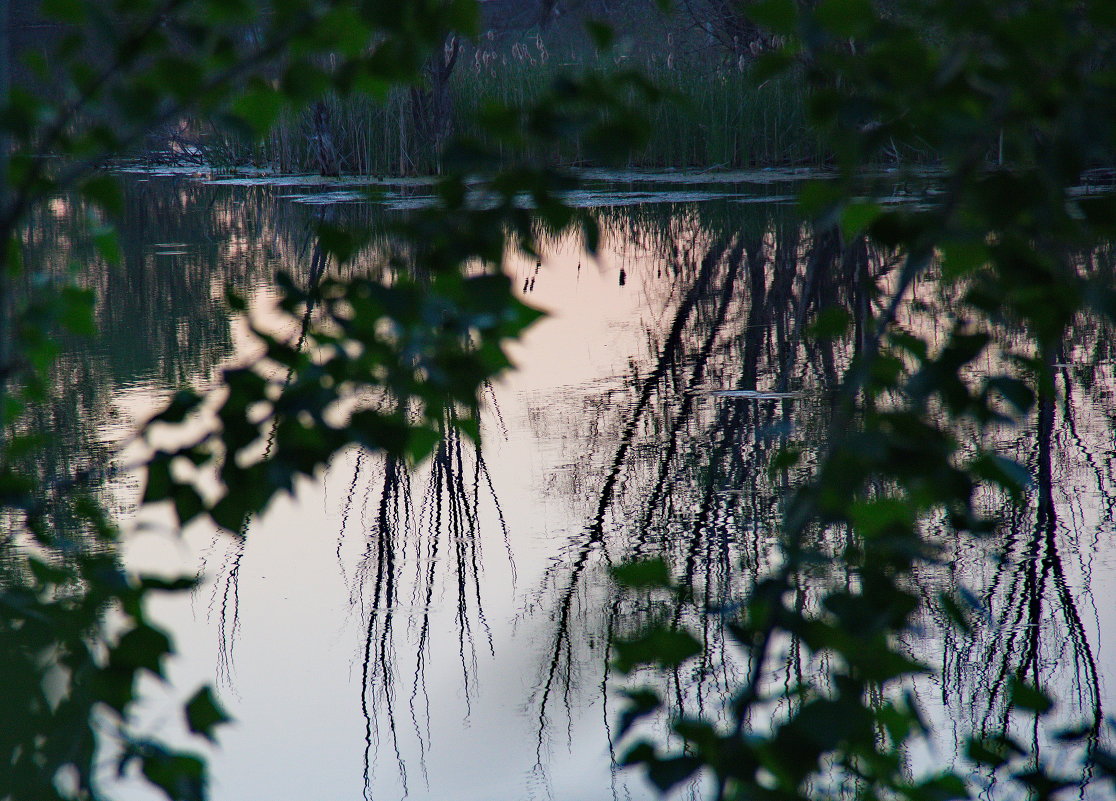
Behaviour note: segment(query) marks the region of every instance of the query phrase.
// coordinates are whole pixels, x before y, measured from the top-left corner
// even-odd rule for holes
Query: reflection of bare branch
[[[372,759],[379,746],[380,730],[374,723],[373,705],[386,716],[388,734],[405,794],[407,790],[407,769],[401,753],[395,714],[395,680],[396,676],[393,628],[394,614],[397,602],[397,572],[396,557],[404,548],[409,532],[406,522],[410,507],[409,474],[401,459],[388,457],[385,464],[382,488],[376,514],[356,576],[358,593],[370,583],[371,591],[366,603],[368,619],[361,658],[361,710],[365,722],[364,777],[365,798],[371,799]]]
[[[555,607],[548,659],[537,692],[537,758],[541,765],[552,700],[565,697],[573,683],[572,651],[586,636],[572,630],[590,622],[574,618],[575,600],[585,590],[584,577],[596,557],[609,562],[611,533],[605,526],[610,519],[622,523],[615,539],[627,559],[661,553],[676,568],[683,585],[692,589],[694,606],[672,610],[676,624],[685,616],[707,645],[697,664],[671,676],[672,695],[680,709],[692,698],[698,710],[707,712],[707,698],[723,698],[737,682],[739,667],[723,656],[724,636],[720,616],[697,611],[728,608],[733,588],[747,583],[766,560],[765,532],[774,530],[779,500],[790,478],[784,475],[769,484],[765,465],[777,437],[791,432],[787,424],[807,410],[795,400],[711,400],[700,392],[711,379],[719,388],[786,390],[810,379],[824,388],[850,356],[815,346],[811,361],[819,366],[813,379],[796,376],[795,365],[805,351],[802,334],[811,314],[830,302],[853,304],[862,285],[861,264],[838,246],[836,238],[824,236],[814,242],[804,261],[800,247],[800,224],[789,221],[762,235],[712,240],[682,292],[648,374],[632,373],[633,398],[622,423],[600,427],[621,432],[599,489],[593,521],[572,544]],[[626,631],[647,611],[639,602],[614,596],[606,613],[606,647],[614,633]],[[802,671],[799,647],[792,642],[787,656],[796,671]]]
[[[471,448],[453,426],[453,410],[447,410],[445,434],[432,456],[422,500],[417,506],[411,490],[412,472],[401,459],[384,459],[375,515],[366,535],[365,548],[353,584],[352,599],[363,606],[367,621],[361,656],[362,676],[361,708],[365,723],[364,782],[366,796],[371,797],[375,757],[385,741],[390,746],[405,793],[408,785],[408,765],[404,755],[403,737],[411,737],[417,745],[419,770],[426,779],[426,756],[431,746],[431,712],[425,674],[433,645],[435,595],[448,589],[455,599],[454,618],[466,713],[470,715],[478,665],[477,635],[482,636],[489,655],[496,653],[480,587],[483,575],[480,528],[480,506],[485,498],[494,505],[507,542],[506,523],[479,444]],[[407,702],[411,732],[405,735],[398,724],[397,685],[404,673],[399,654],[415,654]],[[401,607],[407,607],[408,626],[400,630],[394,623]],[[404,594],[403,585],[410,575],[410,594]]]
[[[235,663],[235,647],[241,629],[239,587],[239,573],[245,550],[244,538],[237,538],[232,546],[232,557],[228,558],[217,580],[219,589],[218,640],[217,683],[233,690],[233,675]]]
[[[1007,507],[1002,542],[991,550],[995,568],[982,593],[982,605],[988,615],[968,639],[951,635],[949,625],[943,623],[943,699],[947,705],[969,710],[973,732],[983,736],[1008,729],[1013,712],[1007,683],[1015,677],[1044,688],[1063,684],[1071,691],[1056,693],[1061,703],[1072,702],[1072,713],[1084,713],[1089,723],[1088,750],[1097,746],[1103,714],[1099,672],[1094,649],[1067,576],[1063,552],[1076,550],[1085,561],[1089,556],[1073,546],[1076,531],[1061,524],[1054,467],[1065,460],[1056,437],[1058,409],[1050,389],[1040,389],[1030,462],[1037,482],[1026,503]],[[1063,371],[1062,421],[1081,448],[1082,444],[1073,424],[1072,385]],[[1036,723],[1031,732],[1033,753],[1038,754],[1045,745]],[[1082,793],[1091,778],[1091,767],[1084,763],[1080,780]],[[1094,469],[1098,487],[1104,486],[1103,475]],[[1090,575],[1084,560],[1081,575]]]
[[[240,628],[239,574],[249,532],[255,519],[250,515],[244,519],[234,546],[234,553],[228,568],[218,580],[213,591],[221,596],[218,627],[218,682],[231,687],[235,658],[235,647]],[[312,253],[308,279],[309,297],[300,326],[297,348],[303,348],[311,324],[314,308],[313,295],[328,266],[329,256],[317,240]],[[268,432],[263,458],[267,459],[273,449],[279,421],[275,417]],[[292,379],[293,371],[292,367],[287,374],[287,383]]]
[[[800,246],[793,232],[783,229],[759,242],[743,240],[748,268],[743,281],[728,267],[712,281],[680,337],[675,316],[648,374],[633,369],[622,421],[595,424],[594,432],[621,432],[601,475],[591,524],[572,542],[557,586],[549,648],[535,697],[540,764],[554,705],[576,685],[574,651],[593,625],[589,578],[594,567],[622,557],[662,554],[693,601],[671,609],[667,618],[700,634],[705,653],[669,678],[675,708],[716,717],[720,698],[741,682],[728,678],[745,668],[724,652],[719,615],[701,612],[732,608],[729,599],[746,594],[752,578],[771,568],[779,500],[798,478],[791,472],[768,475],[767,460],[778,440],[789,436],[809,454],[828,429],[824,404],[801,404],[792,399],[722,399],[708,412],[691,393],[708,375],[720,386],[747,390],[809,388],[823,399],[873,332],[882,288],[897,281],[895,255],[874,249],[861,239],[843,243],[833,232],[809,235]],[[992,550],[994,570],[982,589],[989,617],[972,643],[960,643],[957,630],[941,625],[947,649],[966,651],[965,659],[948,658],[944,687],[947,715],[961,707],[974,715],[973,726],[957,728],[957,748],[971,734],[1005,727],[1008,680],[1017,677],[1044,686],[1056,681],[1061,695],[1085,712],[1095,734],[1103,713],[1095,642],[1082,615],[1082,603],[1089,604],[1090,547],[1073,544],[1085,531],[1085,513],[1057,469],[1075,448],[1091,477],[1085,497],[1100,493],[1100,520],[1114,509],[1114,473],[1105,443],[1115,423],[1110,416],[1095,448],[1075,420],[1079,410],[1068,369],[1061,372],[1065,395],[1059,423],[1052,395],[1042,399],[1032,462],[1039,479],[1029,510],[1006,508],[1005,535]],[[790,638],[775,645],[767,663],[747,666],[763,674],[756,687],[778,680],[787,696],[825,671],[823,661]],[[935,334],[949,318],[950,298],[933,283],[907,287],[914,295],[899,307],[910,330],[936,344]],[[846,340],[810,341],[803,335],[812,318],[829,304],[850,310],[854,327]],[[806,611],[822,584],[857,581],[856,571],[833,559],[815,575],[798,575],[796,604]],[[608,640],[655,611],[644,598],[610,598],[605,625]],[[966,564],[951,562],[929,568],[922,580],[957,588],[977,579]],[[818,554],[838,555],[848,543],[848,530],[817,530]],[[674,308],[688,311],[699,270]],[[985,550],[983,543],[959,536],[955,547]],[[1099,391],[1089,402],[1103,409],[1111,402]],[[972,664],[978,665],[984,680],[974,689]],[[570,486],[591,486],[594,480],[578,475]],[[613,394],[601,406],[605,413],[618,406]],[[680,338],[685,343],[674,352],[665,347]]]
[[[707,295],[718,267],[728,247],[728,242],[719,242],[712,247],[703,260],[697,277],[676,311],[671,328],[658,356],[654,369],[642,380],[636,403],[624,426],[608,472],[599,494],[594,518],[582,537],[570,567],[566,585],[558,604],[555,634],[550,647],[550,663],[540,689],[538,705],[539,713],[537,757],[541,765],[544,733],[547,726],[547,707],[563,661],[569,662],[571,651],[569,636],[570,614],[581,575],[596,548],[605,544],[605,518],[612,503],[619,478],[635,439],[637,428],[656,393],[664,391],[662,387],[670,367],[683,361],[681,350],[686,344],[683,334],[699,300]]]
[[[638,248],[661,248],[653,284],[667,324],[646,326],[647,360],[634,355],[622,388],[586,402],[575,457],[564,489],[572,505],[589,499],[584,528],[566,544],[562,560],[547,572],[544,590],[552,594],[545,655],[531,702],[537,717],[536,775],[545,781],[544,750],[550,738],[570,737],[578,691],[602,692],[611,678],[606,667],[586,681],[585,674],[606,662],[613,641],[654,612],[692,629],[706,645],[702,656],[668,678],[674,706],[710,717],[723,713],[722,701],[755,669],[786,693],[812,679],[819,662],[795,640],[777,644],[765,665],[752,665],[728,648],[721,618],[776,558],[781,498],[808,470],[829,426],[825,398],[874,329],[883,287],[897,280],[893,258],[861,239],[845,242],[834,232],[816,233],[796,220],[771,215],[758,230],[751,219],[703,228],[700,215],[665,219],[660,230],[641,229]],[[998,726],[1004,720],[1008,679],[1018,675],[1058,688],[1095,722],[1101,714],[1097,651],[1088,612],[1090,570],[1102,523],[1086,532],[1085,513],[1109,520],[1116,514],[1116,457],[1108,442],[1116,423],[1110,398],[1113,355],[1104,329],[1082,326],[1061,361],[1062,403],[1043,398],[1038,424],[1004,445],[1004,452],[1024,453],[1040,479],[1026,506],[1012,507],[989,495],[989,508],[1003,509],[1003,534],[994,540],[941,539],[960,556],[917,576],[924,598],[933,601],[941,587],[973,586],[986,615],[968,641],[939,616],[943,702],[959,738]],[[483,449],[451,434],[433,456],[417,510],[405,468],[359,452],[343,505],[336,551],[356,538],[365,546],[358,572],[346,580],[366,625],[361,650],[366,792],[370,793],[377,750],[393,753],[404,784],[419,774],[405,757],[416,741],[422,774],[431,745],[431,711],[425,672],[440,647],[438,614],[441,598],[453,599],[450,611],[466,706],[475,701],[478,665],[495,650],[484,607],[480,529],[482,501],[499,523],[510,561],[509,532]],[[691,603],[657,610],[644,598],[606,596],[604,569],[613,559],[662,555],[692,595]],[[219,670],[228,682],[239,623],[236,580],[243,553],[241,541],[219,575],[213,603],[221,605]],[[906,327],[932,339],[950,309],[943,289],[915,286],[910,291],[929,311],[901,309]],[[853,316],[850,336],[823,343],[803,335],[819,310],[842,305]],[[768,461],[778,444],[790,441],[805,453],[801,467],[769,473]],[[808,399],[718,397],[701,393],[709,389],[804,392]],[[1079,497],[1098,498],[1096,511],[1064,486],[1070,461],[1084,464]],[[799,576],[795,602],[805,610],[816,596],[817,576]],[[819,552],[838,554],[848,532],[817,533]],[[855,582],[855,570],[836,563],[822,578]],[[631,229],[652,224],[652,211],[632,210]],[[361,531],[354,511],[366,491],[369,518]],[[629,287],[640,281],[640,262],[624,262]],[[307,247],[312,275],[319,260]],[[594,449],[605,465],[582,456]],[[494,421],[507,436],[497,407]]]

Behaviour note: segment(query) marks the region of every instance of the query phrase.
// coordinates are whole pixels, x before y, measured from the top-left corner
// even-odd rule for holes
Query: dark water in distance
[[[519,368],[489,389],[481,445],[454,438],[417,472],[355,449],[337,456],[326,474],[255,521],[242,543],[196,525],[178,537],[158,509],[136,512],[137,478],[116,478],[105,490],[131,533],[123,557],[136,568],[201,574],[205,583],[192,597],[157,602],[155,616],[174,631],[181,656],[171,666],[173,690],[152,685],[143,711],[154,732],[185,739],[170,701],[214,681],[235,719],[212,757],[215,799],[599,799],[655,797],[639,774],[614,770],[618,681],[608,671],[609,642],[647,617],[648,599],[619,596],[608,581],[608,566],[635,556],[663,555],[695,601],[667,612],[703,637],[707,652],[675,675],[656,677],[675,707],[714,717],[748,666],[722,635],[719,615],[778,559],[780,500],[809,470],[823,444],[830,395],[891,278],[896,256],[862,241],[849,244],[800,223],[790,206],[729,185],[665,197],[640,186],[611,188],[625,202],[607,206],[608,191],[589,193],[606,238],[596,260],[571,239],[549,241],[541,264],[512,255],[507,268],[526,300],[550,312],[513,351]],[[1039,488],[1019,507],[988,491],[982,502],[1003,512],[997,535],[978,541],[927,523],[942,560],[919,571],[916,589],[928,599],[958,589],[979,609],[971,639],[931,612],[907,648],[939,673],[912,686],[938,730],[933,744],[911,756],[914,769],[950,762],[962,737],[994,727],[1005,711],[1007,678],[1022,671],[1046,684],[1060,702],[1057,720],[1093,720],[1112,706],[1116,571],[1113,525],[1116,405],[1112,331],[1083,319],[1059,359],[1057,403],[1023,427],[998,433],[996,447],[1047,478],[1052,505],[1039,508]],[[210,386],[220,365],[250,359],[253,345],[221,300],[226,284],[251,297],[258,321],[298,334],[270,308],[272,274],[283,268],[305,282],[314,254],[314,215],[375,221],[391,211],[367,203],[306,203],[307,188],[203,185],[184,178],[128,177],[122,264],[83,273],[98,292],[99,341],[69,346],[59,366],[57,398],[39,422],[57,433],[48,471],[117,459],[130,431],[181,383]],[[41,264],[58,273],[90,257],[80,244],[89,224],[83,210],[59,199],[33,223],[29,248]],[[945,336],[956,299],[927,279],[901,314],[900,325],[935,340]],[[823,344],[803,335],[816,310],[834,304],[851,311],[855,323],[848,337]],[[773,688],[820,668],[795,642],[785,642]],[[837,561],[803,577],[800,603],[809,608],[821,583],[856,579]],[[805,451],[801,468],[771,474],[766,460],[787,441]],[[395,189],[392,208],[422,203],[423,187]],[[352,269],[377,270],[383,245],[373,244]],[[1094,270],[1113,272],[1113,253],[1082,254]],[[822,530],[817,547],[838,553],[844,533]],[[122,798],[149,797],[124,785]],[[1002,368],[991,356],[976,371]]]

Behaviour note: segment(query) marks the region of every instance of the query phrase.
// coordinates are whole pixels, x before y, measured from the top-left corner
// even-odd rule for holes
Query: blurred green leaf
[[[615,37],[615,33],[611,25],[594,20],[590,20],[586,22],[586,29],[595,46],[599,50],[606,50],[612,46]]]
[[[206,801],[206,777],[204,761],[195,755],[175,753],[162,748],[152,746],[148,748],[141,758],[143,774],[148,780],[161,789],[170,801]]]
[[[820,311],[808,330],[809,336],[822,342],[832,341],[846,334],[852,322],[852,317],[846,309],[838,306],[828,306]]]
[[[758,0],[745,6],[747,16],[756,23],[769,29],[774,33],[786,35],[793,33],[797,25],[798,15],[794,0]]]
[[[1043,715],[1050,711],[1054,705],[1048,695],[1034,686],[1019,678],[1012,678],[1010,685],[1010,702],[1015,707],[1031,711],[1039,715]]]
[[[850,239],[864,232],[883,212],[882,207],[875,203],[854,203],[846,206],[842,209],[840,217],[840,226],[845,238]]]
[[[185,713],[188,726],[191,732],[201,735],[211,741],[215,741],[214,728],[231,720],[217,700],[209,687],[203,687],[185,704]]]
[[[700,643],[686,631],[660,626],[656,626],[642,631],[633,638],[619,640],[614,643],[615,656],[613,664],[620,673],[627,673],[641,665],[651,664],[666,668],[676,667],[701,652]]]
[[[865,32],[871,25],[875,18],[876,13],[871,0],[820,0],[814,11],[815,20],[828,32],[836,36],[853,37]]]
[[[131,669],[145,669],[158,676],[163,677],[162,660],[172,651],[170,639],[166,633],[150,625],[140,624],[124,633],[116,644],[109,651],[109,665]]]
[[[183,422],[188,415],[196,410],[204,400],[202,396],[192,390],[184,389],[178,391],[173,395],[169,404],[163,411],[151,418],[151,424],[156,422],[174,424]]]
[[[623,586],[633,588],[668,588],[672,586],[672,581],[669,570],[665,562],[660,558],[646,560],[619,565],[612,569],[612,575],[615,581]]]
[[[655,691],[648,689],[633,690],[625,691],[622,694],[628,701],[620,717],[618,728],[616,734],[617,738],[622,738],[638,720],[652,714],[661,708],[661,700]]]
[[[1028,468],[1012,459],[989,453],[983,453],[971,462],[970,468],[975,478],[991,482],[1004,488],[1018,497],[1027,489],[1034,485],[1034,478]]]
[[[257,137],[261,137],[269,131],[279,116],[285,105],[285,100],[281,93],[261,82],[256,82],[252,87],[235,100],[232,107],[234,112],[251,127]]]

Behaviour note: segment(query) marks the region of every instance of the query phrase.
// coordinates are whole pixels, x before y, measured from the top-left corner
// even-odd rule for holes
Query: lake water
[[[608,567],[631,556],[661,554],[707,607],[729,604],[778,557],[779,500],[805,473],[767,473],[767,457],[788,438],[805,449],[804,472],[824,442],[827,401],[857,339],[821,345],[803,337],[804,323],[817,307],[838,303],[862,321],[878,301],[867,287],[887,284],[894,257],[864,242],[846,245],[801,225],[787,201],[795,189],[782,175],[712,183],[613,182],[570,199],[596,211],[605,235],[600,254],[589,258],[574,237],[547,242],[541,262],[511,255],[506,268],[526,301],[548,313],[512,350],[517,368],[487,390],[481,445],[454,439],[414,473],[369,452],[341,452],[320,479],[277,502],[237,541],[198,524],[178,535],[159,508],[136,511],[138,478],[124,476],[105,489],[129,532],[123,558],[134,569],[202,576],[196,593],[156,601],[153,616],[173,632],[180,653],[170,666],[171,688],[149,683],[142,713],[153,733],[187,740],[173,703],[212,682],[235,720],[210,756],[216,801],[400,799],[639,799],[656,797],[639,773],[616,770],[617,679],[607,669],[611,639],[637,625],[647,610],[615,593]],[[1005,506],[1002,531],[979,542],[939,530],[943,561],[919,572],[917,589],[931,599],[944,590],[962,590],[979,610],[973,639],[961,639],[939,615],[927,614],[909,649],[941,673],[914,686],[939,734],[914,764],[950,763],[958,741],[1002,715],[1007,677],[1025,669],[1042,678],[1059,700],[1059,720],[1092,720],[1112,708],[1116,573],[1113,510],[1116,499],[1116,376],[1111,331],[1083,322],[1061,358],[1053,431],[1046,437],[1036,424],[1001,434],[1000,449],[1039,472],[1044,436],[1050,443],[1055,516]],[[256,321],[297,335],[297,326],[276,315],[271,277],[278,268],[307,281],[316,214],[375,221],[426,203],[423,185],[389,187],[378,203],[356,202],[352,189],[229,181],[206,185],[186,177],[128,176],[122,262],[89,277],[99,296],[100,340],[63,356],[54,422],[60,466],[132,459],[129,433],[182,383],[212,387],[220,367],[252,359],[255,351],[243,320],[229,315],[221,298],[228,283],[251,298]],[[707,657],[662,681],[676,706],[713,715],[745,669],[718,631],[717,616],[680,608],[676,614],[707,640]],[[58,200],[36,222],[30,246],[58,272],[83,254],[84,210]],[[946,332],[951,297],[927,281],[900,323],[936,339]],[[134,782],[116,788],[122,799],[154,798]],[[787,644],[785,671],[802,670],[801,652]],[[375,269],[371,250],[354,269]],[[1090,256],[1110,266],[1111,252]]]

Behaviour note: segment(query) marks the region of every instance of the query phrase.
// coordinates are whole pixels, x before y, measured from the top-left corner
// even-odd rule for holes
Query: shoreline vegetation
[[[554,3],[483,0],[481,35],[467,39],[451,33],[424,64],[421,83],[328,94],[312,104],[287,104],[265,136],[219,114],[182,117],[156,128],[130,155],[133,165],[198,167],[226,177],[252,173],[374,179],[431,178],[453,170],[455,156],[482,153],[504,164],[546,165],[560,169],[729,173],[773,169],[832,170],[838,161],[823,132],[811,122],[811,105],[832,100],[812,96],[804,65],[772,70],[763,60],[778,53],[783,40],[760,30],[719,0],[697,0],[665,13],[647,0],[571,3],[563,16],[539,15]],[[647,122],[643,143],[600,159],[600,143],[586,143],[575,133],[541,137],[531,144],[510,133],[548,124],[525,116],[546,95],[560,96],[563,84],[596,71],[636,75],[625,100],[632,113]],[[942,169],[941,155],[928,140],[910,137],[881,144],[871,160],[880,171],[901,171],[913,176]],[[274,72],[270,80],[279,88],[318,81],[333,68],[306,62],[306,73]],[[1003,165],[1003,139],[984,156],[988,166]],[[1107,162],[1093,165],[1105,186],[1113,185]],[[643,87],[650,85],[661,100],[648,103]],[[592,22],[593,12],[603,13],[603,23]]]
[[[617,56],[607,61],[610,68],[630,69],[644,75],[667,102],[639,106],[650,122],[646,144],[607,166],[591,159],[581,138],[572,135],[550,149],[525,151],[516,142],[500,141],[481,120],[526,109],[567,76],[605,65],[599,56],[574,54],[553,57],[538,34],[498,46],[485,42],[462,44],[436,104],[416,96],[440,93],[436,86],[394,90],[381,99],[367,94],[328,98],[315,107],[284,113],[268,136],[258,141],[212,119],[185,119],[154,133],[136,158],[146,163],[210,166],[220,172],[261,168],[272,174],[330,173],[352,176],[395,177],[435,175],[443,171],[442,146],[451,141],[472,145],[510,159],[545,162],[559,167],[616,167],[635,170],[742,170],[778,167],[824,168],[832,161],[807,123],[807,99],[802,83],[783,77],[756,82],[751,60],[705,57],[683,61],[671,55]],[[334,153],[324,160],[321,154],[323,139]],[[629,100],[634,106],[641,103],[634,89]]]
[[[416,120],[413,89],[395,89],[381,99],[367,94],[328,98],[315,107],[282,114],[267,136],[261,139],[211,119],[183,119],[154,133],[126,164],[145,168],[194,167],[211,171],[214,177],[315,175],[325,178],[434,182],[457,147],[492,153],[509,162],[540,163],[581,173],[595,181],[594,173],[629,173],[623,180],[669,180],[669,176],[702,176],[710,182],[734,181],[743,172],[742,183],[764,171],[796,171],[809,178],[834,169],[835,160],[809,122],[806,83],[786,74],[757,82],[752,61],[705,59],[679,65],[666,58],[617,58],[616,67],[642,73],[662,94],[665,102],[642,106],[633,89],[630,101],[649,122],[647,143],[610,164],[592,158],[578,135],[543,150],[517,141],[501,141],[489,122],[494,115],[513,115],[535,103],[566,76],[597,66],[586,58],[555,60],[540,57],[548,51],[536,36],[531,46],[515,44],[508,55],[466,44],[446,85],[445,118],[432,123]],[[931,177],[943,168],[934,150],[894,145],[883,149],[876,163],[879,172]],[[1086,173],[1089,182],[1112,188],[1116,171],[1109,165],[1097,165]],[[322,161],[322,139],[328,139],[331,155]],[[988,166],[996,166],[996,153],[988,153]]]

